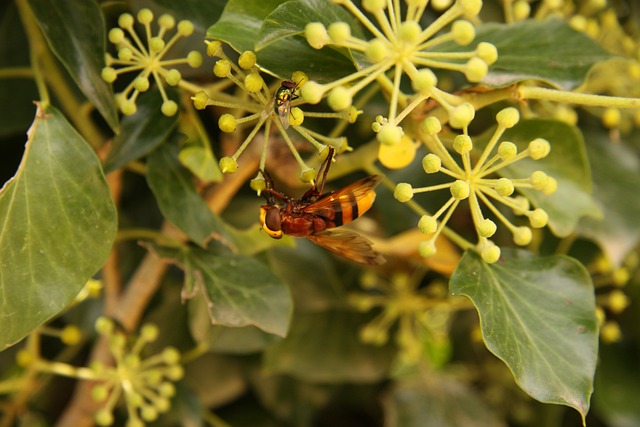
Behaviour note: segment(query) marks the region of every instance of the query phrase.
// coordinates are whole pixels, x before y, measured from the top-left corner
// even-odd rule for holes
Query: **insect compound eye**
[[[274,206],[268,207],[261,207],[261,217],[262,227],[265,232],[271,237],[277,239],[281,238],[282,234],[280,213],[278,208]]]

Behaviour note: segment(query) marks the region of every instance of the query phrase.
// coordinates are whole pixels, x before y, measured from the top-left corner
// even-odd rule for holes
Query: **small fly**
[[[262,118],[265,118],[270,112],[271,106],[273,105],[275,111],[278,115],[282,125],[286,130],[290,124],[289,120],[291,111],[291,101],[299,98],[299,96],[295,93],[299,86],[300,82],[297,83],[289,80],[284,80],[276,92],[274,97],[268,105],[263,113]]]

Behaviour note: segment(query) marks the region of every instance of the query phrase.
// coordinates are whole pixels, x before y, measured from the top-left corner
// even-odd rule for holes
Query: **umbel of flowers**
[[[462,72],[469,82],[479,82],[488,73],[488,66],[497,60],[496,46],[484,42],[468,52],[443,52],[433,49],[447,42],[453,42],[461,46],[469,45],[475,39],[475,28],[471,22],[458,18],[467,17],[472,18],[478,15],[482,6],[482,0],[458,0],[424,29],[420,23],[429,0],[406,0],[406,11],[403,18],[399,2],[388,0],[362,0],[362,7],[369,15],[364,14],[351,0],[333,0],[348,10],[374,37],[369,40],[363,40],[354,36],[349,25],[344,22],[336,22],[326,27],[321,23],[311,23],[306,26],[305,35],[309,44],[318,50],[328,45],[350,49],[364,55],[366,64],[358,71],[338,80],[325,84],[309,81],[301,91],[303,98],[311,103],[317,103],[327,93],[329,106],[337,111],[349,108],[355,95],[372,82],[376,82],[389,97],[389,109],[386,117],[382,117],[374,123],[373,129],[377,134],[377,139],[384,144],[398,144],[405,133],[399,125],[402,120],[425,100],[431,98],[438,102],[451,115],[462,101],[459,97],[447,93],[437,88],[438,80],[432,69],[442,69]],[[410,79],[413,93],[403,93],[400,86],[404,75]],[[450,25],[450,31],[442,31]]]
[[[419,221],[418,228],[430,237],[419,245],[419,253],[426,258],[436,253],[435,241],[440,234],[454,211],[463,200],[468,200],[469,208],[478,237],[477,249],[485,262],[492,263],[500,258],[500,249],[489,239],[496,232],[497,226],[494,221],[484,216],[481,204],[487,207],[495,217],[507,227],[513,236],[513,241],[519,245],[528,245],[532,239],[532,229],[547,226],[548,214],[541,208],[533,209],[526,198],[513,196],[515,188],[533,188],[547,194],[553,193],[557,188],[557,181],[542,171],[534,171],[530,177],[523,179],[495,178],[491,176],[501,169],[526,157],[536,160],[546,157],[550,150],[549,142],[538,137],[529,143],[528,148],[520,152],[514,143],[500,140],[505,130],[514,126],[519,120],[519,113],[515,108],[509,107],[499,112],[496,117],[498,125],[487,145],[476,160],[472,161],[473,142],[467,131],[467,126],[473,117],[473,108],[469,105],[469,115],[467,123],[460,123],[463,133],[455,137],[452,146],[461,159],[461,164],[457,163],[438,135],[441,130],[441,123],[434,117],[429,117],[423,122],[422,129],[431,141],[432,152],[426,155],[421,162],[426,174],[443,173],[452,178],[452,182],[421,188],[414,188],[408,183],[399,183],[396,187],[394,195],[398,201],[407,202],[417,193],[448,189],[452,197],[433,215],[424,214]],[[518,215],[524,215],[528,218],[530,226],[516,226],[496,207],[498,203],[506,206]]]

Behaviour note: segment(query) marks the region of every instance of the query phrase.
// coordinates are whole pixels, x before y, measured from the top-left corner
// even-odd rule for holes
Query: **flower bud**
[[[266,189],[266,182],[264,178],[260,173],[258,176],[250,181],[250,187],[260,195],[261,192]]]
[[[468,135],[462,134],[458,135],[454,138],[453,147],[455,151],[462,155],[469,153],[473,148],[473,144],[471,139]]]
[[[328,30],[328,34],[333,44],[341,44],[347,41],[351,36],[351,29],[349,25],[345,22],[335,22],[330,24]]]
[[[245,70],[249,70],[255,66],[257,58],[256,57],[255,53],[251,51],[244,51],[240,56],[238,60],[238,64],[241,68]]]
[[[436,155],[431,153],[424,156],[422,160],[422,166],[426,174],[431,174],[440,171],[441,165],[441,158]]]
[[[325,92],[324,86],[314,81],[308,81],[300,90],[301,97],[307,102],[311,104],[315,104],[319,103],[323,96]]]
[[[558,184],[556,179],[552,177],[548,177],[547,182],[542,191],[545,195],[549,195],[555,193],[557,190]]]
[[[500,158],[504,161],[509,161],[514,159],[517,155],[517,146],[513,143],[509,141],[504,141],[499,144],[498,150],[498,154]]]
[[[622,291],[618,290],[614,290],[609,294],[607,303],[608,307],[613,313],[618,314],[625,310],[630,304],[629,298]]]
[[[413,192],[411,184],[407,183],[398,183],[394,191],[394,197],[399,201],[403,203],[411,200],[413,196]]]
[[[401,140],[404,133],[401,127],[397,126],[388,123],[383,125],[379,132],[377,133],[376,138],[381,144],[386,144],[391,145],[398,144]]]
[[[194,107],[198,110],[203,110],[207,105],[208,97],[204,91],[199,91],[191,98],[194,104]]]
[[[518,110],[512,107],[508,107],[498,112],[496,116],[496,120],[499,126],[503,127],[503,128],[507,129],[511,128],[517,124],[520,118],[520,115]]]
[[[305,37],[309,45],[315,49],[320,49],[322,48],[331,41],[328,33],[326,28],[323,23],[317,22],[308,23],[305,27]]]
[[[442,130],[442,126],[438,118],[432,116],[426,118],[422,123],[422,130],[428,134],[432,136],[436,135]]]
[[[467,80],[473,83],[479,82],[487,75],[488,71],[488,66],[485,61],[478,57],[471,57],[466,64],[464,73]]]
[[[398,31],[398,38],[403,41],[409,44],[415,44],[419,38],[422,31],[419,23],[415,21],[405,21],[400,24]]]
[[[456,5],[462,9],[465,14],[472,16],[476,16],[479,14],[482,7],[482,0],[457,0]]]
[[[525,226],[521,226],[514,229],[513,234],[513,240],[517,245],[522,246],[528,245],[532,240],[532,232],[530,228]]]
[[[437,229],[437,223],[436,219],[432,216],[427,215],[423,215],[420,219],[418,223],[418,228],[422,233],[426,234],[430,234],[434,233]]]
[[[530,178],[530,182],[535,189],[540,191],[543,190],[547,183],[548,177],[548,175],[542,171],[535,171],[531,174]]]
[[[163,39],[159,37],[156,36],[151,38],[148,43],[149,47],[149,50],[154,53],[157,53],[164,49],[165,45],[165,43]]]
[[[476,55],[481,59],[488,65],[491,65],[497,61],[498,57],[498,53],[497,48],[493,44],[486,42],[480,42],[476,49]]]
[[[134,22],[134,19],[132,15],[128,13],[124,13],[119,16],[118,21],[118,25],[120,28],[127,29],[132,27]]]
[[[218,125],[220,129],[224,132],[229,133],[234,132],[237,126],[237,121],[235,117],[228,113],[224,113],[226,114],[221,115],[218,121]]]
[[[315,179],[316,175],[316,171],[313,169],[307,167],[306,169],[302,170],[300,175],[299,178],[301,182],[306,183],[310,183]]]
[[[470,188],[469,184],[465,181],[457,180],[451,185],[450,190],[452,196],[458,200],[462,200],[468,198],[470,193]]]
[[[159,17],[158,22],[159,27],[164,29],[167,30],[172,29],[175,25],[175,20],[172,15],[168,14],[164,14]]]
[[[438,81],[436,76],[433,71],[427,68],[425,68],[418,71],[415,75],[411,77],[412,87],[415,91],[429,96],[430,91],[436,86]]]
[[[113,83],[117,78],[117,74],[114,68],[110,67],[104,67],[101,72],[101,76],[104,81],[108,83]]]
[[[204,42],[208,45],[207,46],[206,52],[209,57],[214,57],[219,56],[220,52],[221,54],[222,45],[220,41],[214,40],[216,41],[206,41]]]
[[[435,243],[431,240],[425,240],[427,241],[423,241],[418,244],[418,252],[420,256],[424,258],[428,258],[433,256],[436,254],[437,250]]]
[[[352,101],[352,95],[350,91],[346,87],[342,86],[338,86],[331,91],[328,96],[327,101],[330,107],[335,111],[342,111],[347,109],[351,107]]]
[[[119,28],[112,28],[108,33],[108,38],[111,43],[116,44],[122,43],[124,41],[125,37],[123,30]]]
[[[200,67],[201,64],[202,66],[203,59],[202,55],[200,52],[196,51],[190,51],[187,56],[187,64],[192,68],[196,68]]]
[[[527,19],[530,15],[531,11],[531,7],[528,2],[529,1],[523,0],[517,0],[513,5],[513,9],[514,19],[517,21],[521,21]]]
[[[528,147],[530,155],[532,159],[537,160],[541,159],[545,157],[549,154],[550,150],[550,143],[546,140],[542,138],[536,138],[530,142]]]
[[[538,208],[531,212],[530,212],[528,216],[531,226],[535,228],[541,228],[547,225],[548,221],[548,214],[542,209]]]
[[[131,99],[132,100],[125,100],[120,104],[120,108],[121,112],[125,115],[130,116],[135,114],[137,110],[137,107],[135,101]]]
[[[148,323],[143,325],[140,331],[140,337],[146,341],[148,342],[152,342],[156,340],[159,334],[159,329],[157,325],[150,323]]]
[[[376,63],[381,61],[387,57],[389,53],[389,49],[386,43],[379,39],[374,39],[369,41],[365,52],[366,57],[372,62]]]
[[[507,178],[503,177],[498,179],[496,183],[495,189],[497,193],[501,196],[506,197],[511,195],[514,191],[514,186],[512,181]]]
[[[363,0],[362,3],[362,7],[368,12],[375,14],[375,13],[383,11],[386,7],[386,1],[384,0]]]
[[[149,24],[153,21],[154,16],[151,10],[147,8],[144,8],[139,11],[137,15],[137,19],[139,23],[144,25]]]
[[[184,37],[188,37],[192,34],[194,30],[194,26],[192,22],[185,20],[183,20],[178,23],[177,32]]]
[[[476,225],[476,229],[479,235],[486,238],[493,236],[497,230],[497,226],[494,221],[487,218],[485,218]]]
[[[452,127],[458,129],[464,128],[468,126],[475,116],[475,110],[473,106],[469,103],[465,102],[458,106],[453,109],[450,113],[450,118],[449,122]]]
[[[123,47],[118,50],[118,59],[122,61],[131,61],[133,57],[133,52],[130,48],[126,47]]]
[[[228,76],[231,70],[231,65],[228,59],[221,59],[217,61],[216,62],[214,66],[213,71],[216,76],[220,78],[224,78]]]
[[[294,126],[298,126],[302,124],[304,120],[304,112],[298,107],[294,107],[290,109],[289,120],[290,125]]]
[[[225,173],[233,173],[237,171],[238,166],[236,160],[231,157],[226,156],[221,158],[219,162],[219,166],[222,172]]]
[[[476,34],[474,26],[469,21],[463,20],[459,20],[454,22],[451,28],[451,32],[453,36],[455,43],[461,46],[465,46],[471,43],[474,39]]]
[[[165,80],[169,86],[175,86],[179,83],[182,78],[180,71],[176,69],[172,69],[168,71],[166,77],[165,75]]]
[[[490,244],[485,245],[481,252],[481,257],[483,261],[489,264],[495,263],[499,260],[501,252],[499,247],[492,242],[487,242]]]
[[[244,79],[244,84],[247,91],[251,93],[256,93],[262,90],[264,85],[264,81],[261,76],[258,72],[251,72],[246,75]]]

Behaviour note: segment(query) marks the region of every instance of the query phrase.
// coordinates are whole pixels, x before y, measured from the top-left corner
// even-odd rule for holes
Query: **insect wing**
[[[325,216],[327,212],[341,212],[347,209],[351,209],[353,205],[357,205],[358,212],[353,219],[367,211],[373,203],[375,196],[374,188],[382,181],[382,175],[375,175],[364,178],[331,193],[321,196],[321,198],[304,208],[305,213],[315,214]]]
[[[277,112],[280,119],[281,123],[286,130],[289,126],[290,125],[289,121],[290,117],[289,118],[291,108],[289,99],[279,103],[276,107]]]
[[[307,236],[307,239],[318,245],[323,247],[336,254],[358,263],[372,265],[379,265],[386,262],[385,258],[379,253],[373,250],[371,241],[356,233],[348,230],[338,229],[340,230],[327,230]]]

